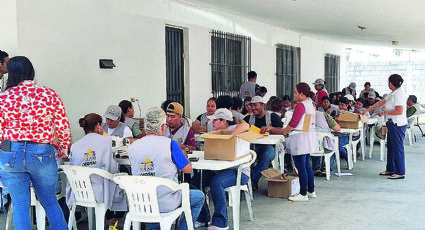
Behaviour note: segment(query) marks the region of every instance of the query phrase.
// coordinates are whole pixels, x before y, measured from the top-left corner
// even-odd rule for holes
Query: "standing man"
[[[168,129],[166,123],[166,115],[161,108],[156,107],[149,109],[146,115],[146,136],[133,142],[133,143],[128,149],[129,158],[133,175],[150,176],[165,178],[178,182],[178,169],[186,173],[191,173],[192,169],[192,165],[187,158],[186,154],[182,151],[178,143],[170,138],[164,137],[164,132]],[[161,213],[165,212],[169,212],[174,210],[181,206],[182,198],[181,191],[174,191],[164,186],[158,187],[157,192],[159,208]],[[192,221],[195,222],[203,205],[205,198],[204,194],[199,190],[190,190],[190,203],[192,215]],[[177,229],[187,229],[184,221],[180,221]],[[151,224],[150,229],[159,229],[159,224]]]
[[[133,136],[132,132],[128,126],[121,122],[120,121],[122,111],[120,107],[115,105],[110,105],[107,109],[104,115],[106,121],[103,125],[103,128],[106,133],[110,136],[117,136],[123,138],[132,138]]]
[[[356,89],[356,84],[355,82],[351,82],[348,87],[344,88],[342,91],[342,92],[344,96],[348,94],[351,94],[355,99],[356,97],[356,92],[355,87]]]
[[[256,85],[257,75],[255,71],[250,71],[248,74],[248,81],[241,85],[239,97],[243,100],[247,97],[261,96],[261,88],[257,83]]]
[[[8,72],[7,65],[8,60],[9,62],[9,57],[8,53],[5,52],[0,50],[0,80],[2,80],[2,83],[0,85],[0,92],[4,91],[5,87],[6,89],[5,79],[3,79],[3,75],[7,73]]]
[[[194,131],[188,126],[186,122],[183,121],[183,106],[176,102],[172,102],[167,106],[166,110],[167,122],[168,127],[165,131],[163,135],[177,142],[181,148],[181,149],[186,151],[195,150],[196,146],[195,136],[194,135]]]
[[[267,126],[277,127],[282,128],[283,124],[280,117],[276,114],[265,110],[265,102],[261,96],[256,96],[252,98],[250,103],[252,110],[253,114],[245,117],[241,124],[246,123],[250,125],[254,125],[259,128]],[[258,188],[258,182],[261,176],[261,171],[267,169],[275,157],[275,150],[274,146],[270,145],[255,145],[255,151],[257,154],[257,162],[255,166],[252,171],[252,175],[251,177],[252,181],[252,185],[254,188]]]

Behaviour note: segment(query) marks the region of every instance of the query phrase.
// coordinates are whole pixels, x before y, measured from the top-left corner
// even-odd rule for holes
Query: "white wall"
[[[139,98],[143,114],[150,106],[159,106],[166,96],[165,81],[165,25],[172,25],[187,28],[188,40],[188,79],[190,114],[192,118],[204,111],[207,98],[211,97],[210,46],[210,33],[212,29],[250,36],[252,40],[252,69],[258,73],[258,82],[269,89],[268,97],[275,95],[275,43],[281,43],[301,47],[301,80],[310,83],[317,77],[323,77],[324,69],[324,53],[331,53],[343,56],[343,45],[300,35],[292,31],[238,16],[215,12],[211,9],[186,5],[169,0],[154,1],[144,0],[93,0],[89,1],[77,0],[47,0],[31,1],[17,0],[17,45],[19,54],[29,56],[38,72],[36,77],[39,82],[56,90],[63,99],[70,119],[75,141],[82,135],[77,120],[85,114],[91,112],[102,114],[109,104],[117,104],[120,100],[134,97]],[[98,67],[98,58],[113,58],[117,67],[112,70],[103,70]]]

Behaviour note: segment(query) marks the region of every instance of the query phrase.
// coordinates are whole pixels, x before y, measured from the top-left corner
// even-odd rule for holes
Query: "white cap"
[[[254,96],[251,101],[250,104],[261,103],[265,104],[263,97],[259,96]]]
[[[348,94],[344,96],[346,98],[350,101],[355,101],[354,97],[350,94]]]
[[[217,109],[213,115],[207,116],[207,118],[212,120],[217,119],[223,119],[229,121],[233,121],[233,115],[231,111],[225,108],[219,108],[221,109]]]

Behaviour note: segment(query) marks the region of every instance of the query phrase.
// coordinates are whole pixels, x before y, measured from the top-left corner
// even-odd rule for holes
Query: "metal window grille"
[[[335,92],[339,91],[340,73],[340,56],[331,54],[327,54],[326,53],[324,62],[325,66],[325,75],[326,87],[329,93],[330,92]]]
[[[213,30],[211,33],[211,59],[212,89],[212,93],[215,98],[222,95],[238,96],[240,87],[247,79],[247,74],[251,67],[251,39],[245,36],[222,32]]]
[[[276,53],[276,95],[281,98],[285,95],[288,95],[293,98],[295,85],[300,81],[300,56],[301,52],[299,47],[295,47],[282,44],[277,44]]]

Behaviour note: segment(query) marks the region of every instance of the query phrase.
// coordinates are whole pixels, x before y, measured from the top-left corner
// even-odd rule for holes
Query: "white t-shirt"
[[[385,118],[387,120],[391,118],[396,125],[397,123],[397,126],[402,126],[407,125],[406,110],[406,104],[407,98],[403,91],[399,88],[398,89],[392,92],[385,97],[386,102],[384,108],[385,106],[385,111],[391,111],[395,110],[396,106],[402,106],[403,110],[402,114],[400,115],[386,115]]]
[[[123,134],[123,138],[128,138],[128,137],[132,138],[133,136],[131,129],[127,126],[124,129]],[[111,136],[115,129],[116,128],[108,128],[108,136]]]

